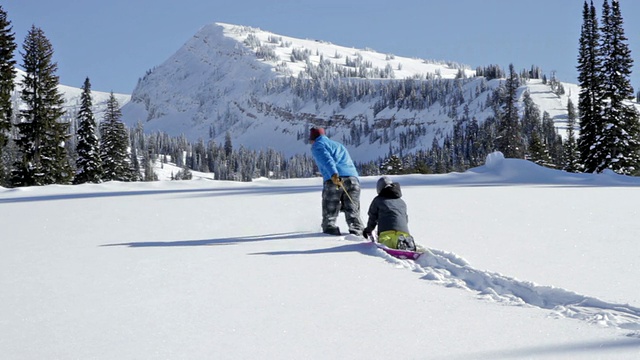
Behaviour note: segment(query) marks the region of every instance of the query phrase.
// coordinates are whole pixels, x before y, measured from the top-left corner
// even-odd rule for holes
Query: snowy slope
[[[0,309],[0,352],[4,359],[76,358],[109,359],[336,359],[637,359],[640,355],[640,310],[637,226],[640,179],[611,174],[571,174],[543,168],[522,160],[504,159],[494,153],[484,166],[462,173],[398,176],[408,206],[411,232],[433,253],[415,262],[396,260],[352,236],[335,237],[319,235],[321,178],[240,183],[204,180],[144,183],[109,183],[90,185],[0,189]],[[374,196],[376,178],[364,177],[361,207],[366,208]]]
[[[281,64],[286,65],[287,72],[295,76],[304,71],[307,66],[306,61],[294,61],[290,58],[295,50],[309,50],[309,62],[318,66],[321,58],[339,66],[344,66],[347,57],[354,59],[360,56],[362,60],[371,63],[372,68],[384,69],[388,64],[393,70],[394,78],[401,79],[410,78],[416,75],[438,74],[443,78],[454,79],[460,67],[468,76],[473,76],[474,72],[466,66],[459,64],[447,64],[446,62],[404,57],[393,54],[387,54],[378,52],[373,49],[359,49],[337,45],[317,39],[301,39],[277,34],[257,28],[220,23],[214,24],[222,28],[225,36],[235,40],[239,43],[245,43],[248,37],[252,36],[260,41],[263,45],[271,48],[277,57],[277,60],[265,59],[264,62],[274,65]]]
[[[81,105],[82,83],[80,87],[76,87],[64,85],[58,85],[58,91],[63,95],[64,103],[64,108],[66,113],[63,117],[64,120],[75,119]],[[93,110],[95,118],[98,122],[102,120],[106,105],[111,93],[96,91],[92,91]],[[16,105],[14,108],[19,109],[23,106],[20,99],[22,88],[22,80],[26,73],[19,69],[17,69],[16,81],[16,86],[12,98]],[[113,93],[116,99],[121,107],[128,103],[132,97],[128,94]]]
[[[487,103],[489,94],[500,84],[500,80],[487,81],[483,78],[472,78],[474,71],[467,66],[450,62],[416,59],[365,49],[349,48],[314,39],[300,39],[250,27],[218,23],[205,26],[168,59],[143,77],[132,94],[132,101],[123,107],[123,120],[130,125],[142,122],[146,131],[160,130],[176,136],[184,133],[192,141],[213,139],[220,143],[229,131],[235,144],[254,149],[274,148],[290,155],[309,151],[304,143],[308,126],[319,125],[328,127],[330,136],[338,140],[349,142],[353,126],[370,126],[376,135],[346,145],[358,162],[375,159],[398,150],[402,135],[422,127],[426,129],[404,152],[422,150],[431,146],[434,138],[441,142],[443,137],[452,130],[456,117],[452,113],[452,107],[458,116],[466,111],[481,122],[493,114]],[[336,83],[359,83],[380,84],[409,79],[434,78],[452,82],[453,93],[421,111],[387,106],[379,112],[374,110],[379,97],[369,96],[342,107],[338,101],[332,102],[301,98],[280,82],[291,76],[298,81],[308,81],[310,69],[326,62],[337,68],[359,71],[359,66],[347,65],[358,61],[368,73],[365,77],[340,77],[335,72],[327,75]],[[570,97],[577,107],[578,86],[564,83],[565,95],[556,95],[549,86],[538,80],[532,80],[518,92],[521,98],[527,90],[542,112],[547,111],[556,122],[562,135],[566,126],[567,101]],[[463,71],[468,79],[453,83],[458,71]],[[455,97],[464,99],[460,104],[452,105]],[[382,76],[387,70],[393,75]]]

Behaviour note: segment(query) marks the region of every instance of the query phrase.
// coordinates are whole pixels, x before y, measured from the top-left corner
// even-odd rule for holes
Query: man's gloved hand
[[[343,183],[341,179],[338,175],[339,174],[335,173],[331,176],[331,180],[335,185],[339,187],[343,186]]]
[[[366,228],[364,229],[362,234],[365,239],[367,239],[371,236],[372,230],[373,229]]]

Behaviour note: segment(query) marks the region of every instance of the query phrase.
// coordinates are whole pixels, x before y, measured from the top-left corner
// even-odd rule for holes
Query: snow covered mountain
[[[315,124],[326,127],[330,136],[344,142],[358,161],[366,161],[400,151],[407,153],[430,147],[435,139],[439,141],[453,129],[454,122],[463,116],[481,121],[494,114],[489,105],[490,96],[501,80],[488,80],[484,77],[475,77],[475,70],[460,64],[403,57],[367,49],[348,48],[318,40],[293,38],[250,27],[216,23],[205,26],[166,61],[146,74],[135,88],[130,102],[123,107],[123,121],[131,126],[141,122],[147,132],[159,130],[175,136],[183,134],[191,141],[213,139],[221,143],[228,131],[235,146],[241,145],[252,149],[273,148],[290,155],[307,151],[306,142],[307,129]],[[520,101],[527,89],[542,112],[547,111],[561,130],[567,114],[566,108],[569,97],[577,105],[578,87],[572,84],[563,84],[564,94],[535,78],[519,89]]]
[[[63,95],[64,105],[66,112],[62,120],[68,120],[75,119],[81,104],[80,99],[82,92],[82,88],[63,85],[58,85],[58,91]],[[110,93],[97,91],[92,90],[93,110],[96,120],[101,122]],[[20,99],[22,88],[22,83],[25,72],[20,69],[16,69],[17,71],[15,82],[16,84],[12,98],[14,103],[14,109],[19,109],[23,106]],[[128,94],[113,93],[121,107],[130,101],[131,96]]]

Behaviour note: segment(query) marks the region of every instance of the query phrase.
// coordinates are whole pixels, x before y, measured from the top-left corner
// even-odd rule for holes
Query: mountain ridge
[[[123,121],[131,126],[142,122],[146,131],[162,131],[174,136],[184,134],[190,141],[211,140],[221,143],[228,131],[235,145],[253,149],[274,148],[290,156],[307,151],[306,134],[309,126],[325,126],[330,136],[344,142],[358,161],[368,161],[396,152],[410,153],[430,147],[434,141],[442,142],[444,135],[451,132],[460,113],[481,122],[494,114],[488,104],[491,92],[500,85],[501,80],[474,77],[475,71],[466,66],[451,62],[437,62],[336,45],[319,40],[299,39],[245,26],[214,23],[203,27],[177,51],[164,62],[147,73],[133,91],[130,102],[123,107]],[[562,84],[568,91],[560,96],[540,80],[530,80],[519,92],[520,101],[527,88],[535,103],[542,104],[540,112],[547,111],[560,128],[566,119],[566,107],[569,97],[577,105],[578,87],[572,84]],[[407,105],[407,101],[382,105],[381,99],[389,87],[415,86],[420,94],[408,93],[407,97],[416,96],[427,105],[419,109]],[[357,98],[344,98],[342,92],[358,92]]]
[[[322,40],[293,38],[246,26],[215,23],[204,26],[178,50],[160,65],[150,70],[140,79],[132,94],[114,94],[122,109],[124,122],[132,128],[142,124],[146,132],[162,131],[172,136],[185,136],[189,141],[212,140],[222,144],[228,132],[234,145],[256,150],[271,148],[290,156],[308,152],[306,137],[310,126],[324,126],[329,136],[345,143],[357,161],[364,162],[396,154],[407,154],[428,149],[435,143],[443,144],[444,139],[461,120],[475,119],[480,123],[495,115],[489,104],[492,94],[504,80],[477,76],[468,66],[449,61],[436,61],[404,57],[372,50],[335,45]],[[568,100],[578,104],[579,86],[568,83],[555,83],[556,88],[539,79],[527,79],[517,92],[518,106],[522,114],[524,93],[528,93],[535,104],[553,120],[560,135],[565,136]],[[73,121],[79,109],[81,89],[59,84],[67,112],[62,120]],[[110,93],[93,91],[95,119],[100,120]],[[15,82],[14,103],[19,104],[20,81]],[[402,92],[404,98],[390,97],[389,92]],[[17,80],[25,73],[18,69]],[[414,97],[423,104],[414,106]]]

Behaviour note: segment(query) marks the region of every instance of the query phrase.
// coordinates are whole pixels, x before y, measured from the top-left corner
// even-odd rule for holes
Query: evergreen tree
[[[173,180],[191,180],[193,175],[189,168],[186,166],[185,166],[181,169],[183,170],[178,171],[173,178]]]
[[[158,181],[158,177],[154,170],[154,165],[155,160],[153,155],[152,157],[152,150],[148,149],[147,151],[143,151],[143,162],[144,170],[143,181]]]
[[[600,80],[601,61],[599,43],[599,28],[593,1],[589,6],[585,0],[583,10],[583,21],[579,43],[578,69],[578,80],[580,88],[578,106],[580,135],[578,141],[578,149],[580,153],[580,161],[585,172],[591,173],[597,170],[599,162],[596,154],[600,152],[601,145],[599,141],[602,131],[600,113],[602,106],[602,100]]]
[[[391,155],[382,162],[380,166],[380,173],[382,174],[395,175],[404,173],[404,168],[400,159],[397,155]]]
[[[89,78],[86,78],[82,88],[81,101],[81,105],[77,117],[78,124],[77,137],[77,148],[76,173],[74,181],[75,184],[88,183],[97,183],[101,182],[102,176],[102,166],[100,156],[99,140],[97,134],[96,123],[92,109],[91,85]]]
[[[141,168],[140,163],[138,160],[137,150],[135,147],[131,147],[130,155],[129,178],[125,181],[138,181],[143,180],[147,181],[141,174]],[[147,180],[150,181],[154,181],[158,179],[153,180]]]
[[[465,156],[468,160],[470,167],[475,167],[480,165],[483,160],[484,152],[481,146],[481,141],[480,137],[481,135],[479,125],[476,117],[473,117],[468,125],[465,129],[466,134],[465,135]]]
[[[580,155],[575,137],[575,131],[577,115],[573,102],[569,98],[567,106],[568,117],[567,120],[567,140],[563,143],[564,151],[564,165],[563,169],[568,172],[577,172],[581,170],[580,159]]]
[[[13,112],[11,101],[11,96],[14,90],[14,80],[16,73],[15,67],[14,52],[17,46],[15,42],[15,36],[12,32],[11,22],[7,18],[7,14],[0,5],[0,186],[9,184],[6,178],[7,172],[4,165],[3,157],[4,151],[9,139],[9,133],[11,129]]]
[[[548,112],[544,111],[542,118],[542,140],[545,147],[551,159],[551,163],[555,166],[556,165],[560,166],[563,162],[563,154],[562,139],[557,130],[555,126],[555,122]]]
[[[62,107],[64,101],[58,90],[59,81],[55,73],[58,64],[52,62],[53,48],[41,29],[32,26],[24,42],[23,66],[25,73],[21,98],[25,105],[25,109],[20,111],[19,115],[22,121],[16,125],[19,133],[16,143],[20,151],[21,155],[14,166],[13,175],[13,184],[17,186],[25,186],[69,183],[73,175],[65,145],[69,124],[59,122],[60,117],[64,114]]]
[[[522,131],[520,126],[518,114],[516,93],[519,86],[519,80],[514,68],[513,64],[510,64],[509,71],[509,76],[505,83],[505,90],[502,109],[499,118],[499,137],[497,140],[498,150],[502,152],[506,158],[524,158],[524,151]]]
[[[529,91],[524,92],[523,102],[524,106],[523,107],[522,126],[522,130],[524,141],[528,144],[530,144],[532,135],[535,132],[541,133],[541,119],[540,110],[531,97]]]
[[[539,165],[553,168],[552,160],[548,150],[540,136],[538,132],[533,132],[530,138],[529,145],[529,160],[534,162]]]
[[[104,118],[100,125],[100,157],[102,162],[103,172],[103,180],[108,181],[114,180],[119,181],[131,181],[134,176],[131,170],[131,162],[128,151],[129,143],[129,137],[126,129],[124,125],[120,120],[122,115],[117,100],[112,92],[107,103],[107,107]]]
[[[224,148],[226,156],[229,157],[231,154],[233,150],[232,142],[230,133],[228,130],[225,135],[225,139]]]
[[[602,117],[603,130],[599,141],[602,145],[602,151],[599,155],[596,171],[600,172],[607,168],[622,174],[634,174],[640,165],[640,130],[639,117],[635,107],[626,102],[633,99],[634,92],[629,80],[633,63],[630,50],[624,33],[622,16],[620,10],[619,1],[613,1],[609,9],[608,0],[604,0],[601,33],[602,65],[601,80],[603,104]]]

